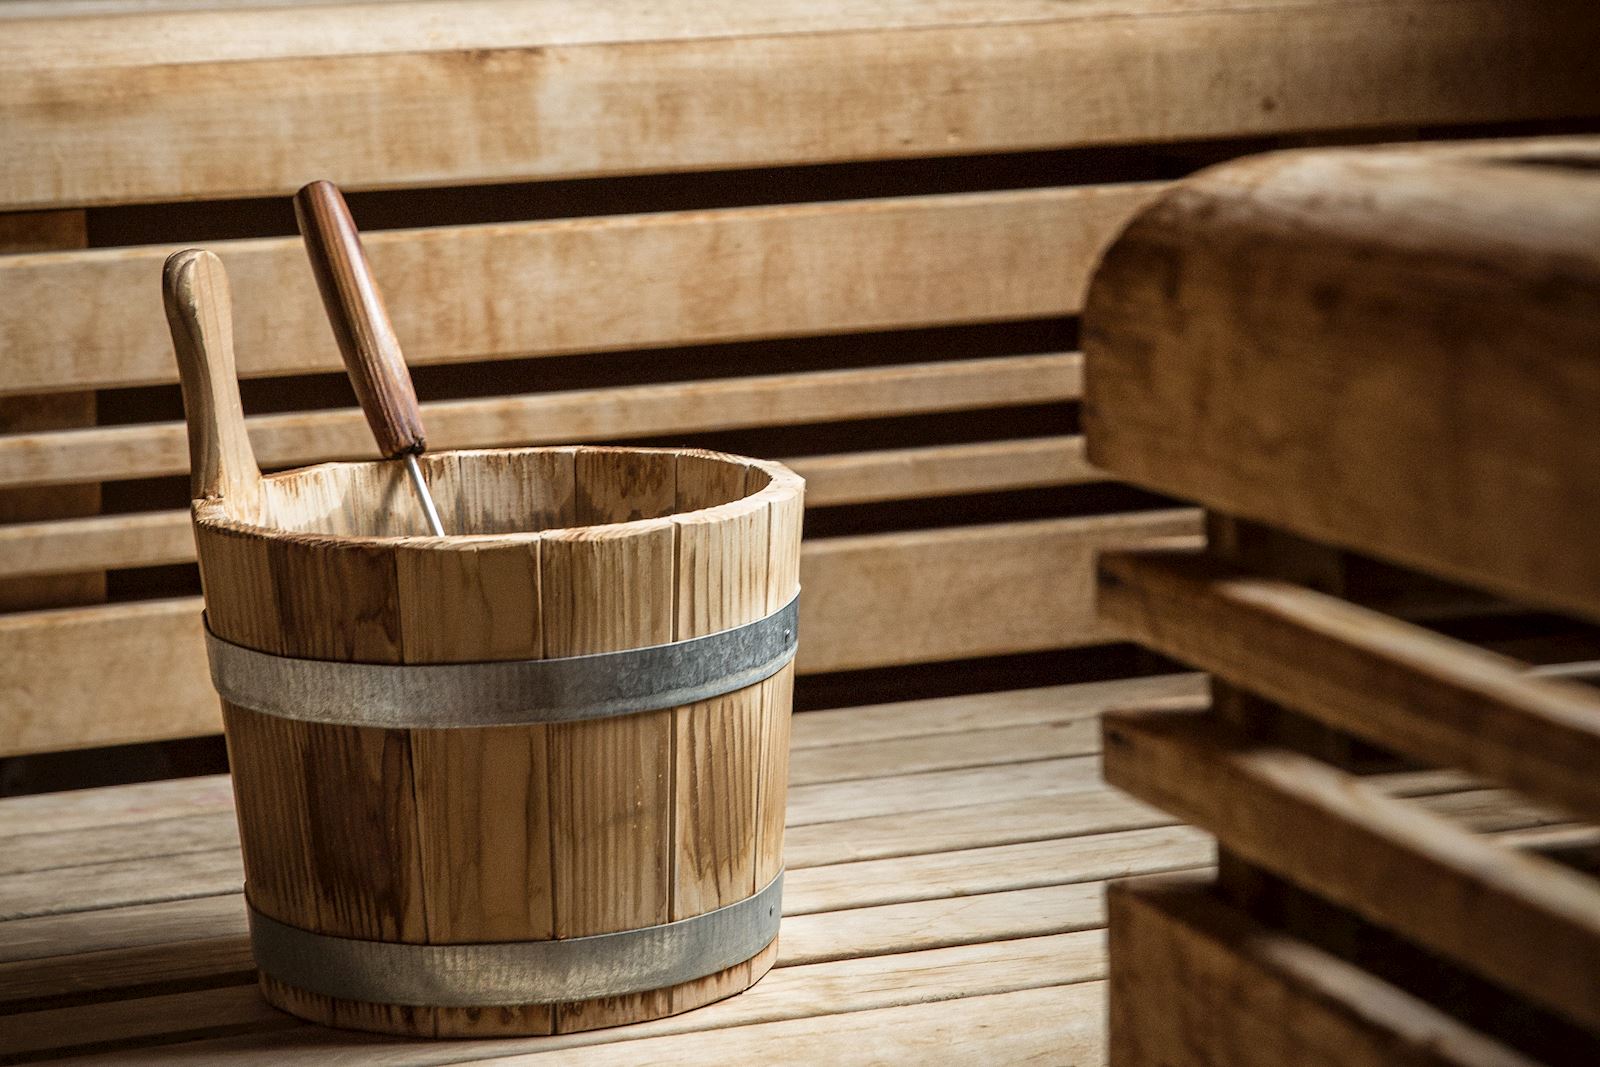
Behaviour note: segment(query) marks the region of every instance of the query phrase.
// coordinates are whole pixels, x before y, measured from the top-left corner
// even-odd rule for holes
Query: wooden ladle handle
[[[228,499],[243,516],[260,503],[262,477],[246,430],[235,364],[229,283],[220,259],[208,251],[189,249],[172,254],[166,261],[163,273],[164,304],[177,359],[187,424],[191,467],[191,497],[196,500]]]
[[[294,197],[296,217],[333,330],[357,396],[383,457],[388,458],[424,451],[425,442],[421,416],[413,384],[353,220],[339,187],[328,181],[317,181],[304,186]]]

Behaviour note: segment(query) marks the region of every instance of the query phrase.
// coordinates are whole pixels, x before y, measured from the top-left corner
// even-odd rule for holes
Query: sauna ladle
[[[296,218],[332,328],[356,394],[383,458],[403,461],[433,536],[446,534],[417,458],[426,448],[421,416],[412,380],[349,209],[339,188],[330,181],[315,181],[301,188],[294,197]]]

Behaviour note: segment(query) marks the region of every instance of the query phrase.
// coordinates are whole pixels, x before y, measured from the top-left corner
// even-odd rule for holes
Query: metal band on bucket
[[[298,989],[344,999],[387,1004],[475,1007],[565,1002],[660,989],[714,974],[754,957],[778,935],[783,877],[782,871],[756,895],[698,916],[656,926],[561,940],[435,945],[374,941],[323,935],[279,922],[249,908],[250,935],[256,962],[263,973]]]
[[[345,725],[397,728],[461,728],[560,722],[601,718],[681,706],[739,690],[774,675],[795,656],[798,639],[798,595],[784,607],[751,623],[703,636],[655,646],[552,659],[424,665],[367,664],[280,656],[245,648],[219,638],[205,627],[213,684],[222,698],[235,705],[282,718]]]

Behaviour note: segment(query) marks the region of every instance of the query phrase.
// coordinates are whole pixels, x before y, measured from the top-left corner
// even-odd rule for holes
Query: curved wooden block
[[[1576,139],[1273,154],[1203,172],[1141,213],[1106,255],[1087,297],[1085,421],[1091,462],[1129,480],[1228,512],[1546,606],[1600,618],[1600,558],[1592,548],[1600,517],[1600,236],[1600,139]]]

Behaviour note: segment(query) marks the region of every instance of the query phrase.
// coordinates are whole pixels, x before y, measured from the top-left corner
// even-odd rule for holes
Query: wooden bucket
[[[228,325],[226,282],[215,258],[199,255],[169,265],[169,314],[181,365],[193,466],[193,516],[212,655],[236,792],[254,947],[267,1000],[290,1013],[332,1025],[413,1035],[460,1036],[565,1032],[661,1017],[732,995],[757,981],[774,961],[779,910],[803,481],[780,465],[709,452],[575,447],[445,452],[423,456],[423,468],[448,528],[472,534],[429,538],[400,463],[333,463],[261,477],[243,428]]]

